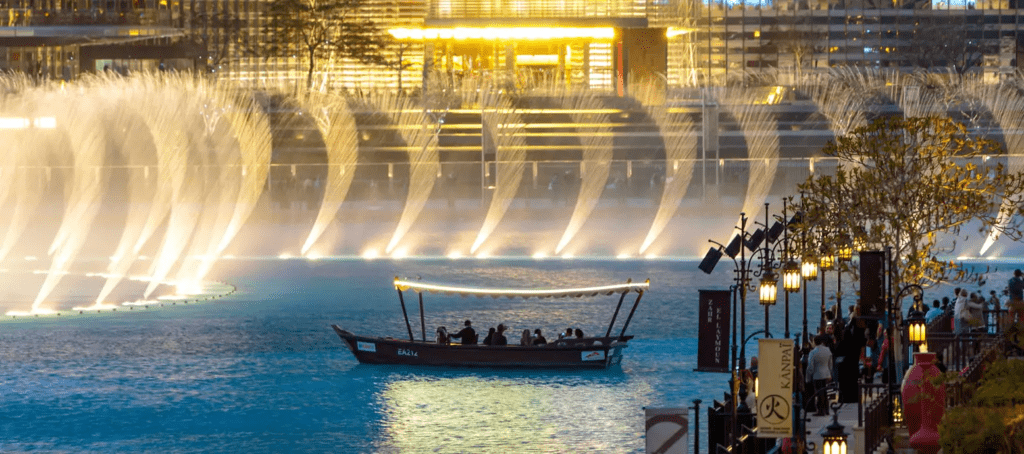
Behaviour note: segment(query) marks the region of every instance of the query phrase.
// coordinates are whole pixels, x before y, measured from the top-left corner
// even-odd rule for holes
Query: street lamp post
[[[842,302],[842,270],[843,264],[851,261],[852,259],[853,249],[847,236],[843,236],[842,243],[839,247],[836,257],[838,263],[836,264],[837,276],[836,312],[833,314],[836,320],[840,319],[842,316],[843,307]]]
[[[718,248],[711,248],[698,268],[710,275],[723,253],[734,261],[734,283],[731,287],[733,311],[732,319],[733,333],[732,358],[732,377],[731,388],[733,396],[733,433],[738,436],[740,414],[750,414],[744,400],[749,391],[742,375],[747,368],[745,345],[749,339],[746,333],[745,306],[748,291],[757,290],[759,300],[765,307],[765,330],[753,333],[750,337],[763,332],[765,337],[771,337],[769,330],[769,306],[775,303],[777,295],[778,277],[775,272],[774,253],[771,243],[782,231],[783,226],[778,223],[769,230],[767,226],[748,234],[746,230],[748,219],[745,213],[740,213],[739,232],[734,235],[727,246],[711,240]],[[758,257],[762,263],[756,267],[751,262]],[[737,332],[740,342],[738,347],[739,357],[737,361]],[[757,286],[752,282],[756,278],[760,278]],[[768,218],[768,204],[766,204],[766,221]],[[740,325],[737,331],[737,318]],[[738,303],[739,311],[735,310]],[[760,247],[763,241],[765,247]]]
[[[787,200],[783,198],[783,213],[782,217],[783,221],[787,223],[783,231],[783,250],[782,254],[783,270],[783,285],[785,292],[785,321],[784,338],[790,338],[790,307],[789,294],[799,291],[801,284],[801,267],[793,260],[789,245],[789,235],[790,225],[797,217],[802,216],[798,213],[793,220],[785,221],[788,219]]]
[[[825,300],[826,296],[825,291],[825,272],[832,270],[835,265],[835,256],[829,251],[825,250],[820,258],[820,269],[822,273],[821,286],[821,299],[819,332],[823,332],[825,327],[824,312],[825,314]]]

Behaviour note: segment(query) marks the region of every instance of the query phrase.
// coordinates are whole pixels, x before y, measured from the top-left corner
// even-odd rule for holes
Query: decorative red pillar
[[[906,373],[902,386],[903,417],[907,425],[910,436],[910,445],[920,453],[925,454],[936,454],[939,449],[937,427],[943,416],[945,407],[945,389],[943,384],[937,386],[930,381],[941,373],[933,363],[936,354],[927,352],[914,353],[914,364]]]

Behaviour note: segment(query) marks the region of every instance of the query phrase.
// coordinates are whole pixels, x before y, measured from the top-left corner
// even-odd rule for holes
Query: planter
[[[942,374],[933,363],[936,354],[927,352],[914,353],[914,365],[907,371],[902,385],[903,417],[907,425],[910,436],[910,445],[922,454],[935,454],[939,449],[939,438],[937,427],[942,418],[945,408],[945,390],[944,385],[937,386],[933,384],[932,379]]]

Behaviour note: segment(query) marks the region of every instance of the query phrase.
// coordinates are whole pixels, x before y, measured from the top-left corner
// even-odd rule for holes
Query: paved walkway
[[[809,433],[807,436],[808,446],[814,442],[814,452],[821,452],[822,440],[821,430],[833,423],[833,416],[815,416],[811,413],[806,424],[806,428]],[[848,446],[853,447],[855,442],[855,434],[853,429],[858,425],[857,404],[846,404],[837,412],[838,416],[838,422],[843,425],[848,436],[847,441]],[[850,449],[851,454],[856,452]]]

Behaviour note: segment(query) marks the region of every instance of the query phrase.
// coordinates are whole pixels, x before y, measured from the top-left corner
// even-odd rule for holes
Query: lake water
[[[703,399],[705,406],[727,390],[727,374],[696,373],[697,288],[726,289],[731,283],[731,270],[719,270],[709,276],[697,271],[695,262],[662,260],[404,260],[400,261],[247,259],[223,261],[214,278],[235,285],[239,291],[219,299],[190,304],[34,318],[2,318],[0,328],[0,452],[39,451],[80,452],[147,451],[204,452],[644,452],[644,407],[690,407],[693,399]],[[405,337],[406,329],[391,281],[396,276],[469,285],[548,288],[651,279],[651,290],[644,297],[628,331],[637,338],[629,343],[621,366],[603,372],[460,370],[359,365],[328,325],[337,324],[356,333]],[[515,333],[540,327],[550,339],[571,325],[591,334],[604,333],[618,297],[612,296],[566,301],[485,299],[425,296],[427,337],[437,325],[454,327],[471,318],[479,331],[504,322]],[[748,333],[763,328],[763,310],[758,306],[747,311]],[[792,298],[791,331],[799,331],[803,295]],[[819,282],[810,286],[811,326],[818,318]],[[783,302],[771,310],[772,331],[782,332]],[[419,337],[418,310],[411,307],[415,334]]]

